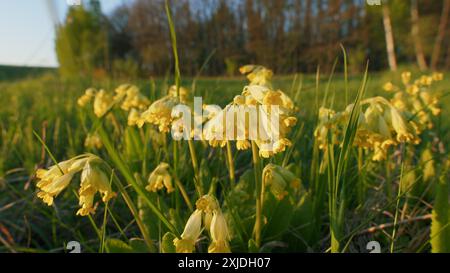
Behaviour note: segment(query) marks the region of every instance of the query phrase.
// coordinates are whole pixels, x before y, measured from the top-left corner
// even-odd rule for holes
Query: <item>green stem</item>
[[[229,175],[231,187],[234,188],[235,184],[235,169],[233,157],[230,141],[228,141],[226,142],[227,156],[229,171]]]
[[[199,198],[202,196],[203,196],[204,190],[203,192],[203,187],[200,174],[198,162],[197,158],[194,144],[192,139],[189,139],[188,142],[189,149],[191,158],[192,164],[194,171],[194,182],[197,193]]]
[[[254,230],[254,238],[257,248],[260,248],[261,244],[261,240],[262,218],[262,214],[261,191],[262,193],[261,186],[261,170],[260,161],[257,144],[253,141],[251,142],[252,148],[252,156],[254,169],[255,183],[255,190],[256,208],[256,212]]]

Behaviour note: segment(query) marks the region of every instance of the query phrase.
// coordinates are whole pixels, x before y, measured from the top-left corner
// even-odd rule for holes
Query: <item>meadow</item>
[[[139,96],[152,103],[167,95],[170,86],[177,82],[177,78],[160,78],[141,80],[63,80],[52,72],[20,80],[0,81],[0,252],[65,252],[68,241],[79,241],[83,252],[319,252],[368,252],[367,245],[370,241],[380,242],[381,252],[449,252],[450,232],[448,228],[448,150],[450,132],[448,87],[450,82],[450,73],[429,86],[430,91],[439,95],[440,114],[431,117],[432,126],[419,133],[420,143],[399,142],[389,148],[385,159],[373,160],[373,149],[355,144],[359,130],[356,110],[344,121],[339,136],[343,138],[335,144],[332,129],[326,134],[324,145],[315,132],[323,121],[318,115],[320,107],[326,107],[342,113],[353,101],[357,110],[365,99],[381,96],[391,101],[395,92],[385,92],[387,81],[402,89],[402,72],[411,71],[411,67],[405,67],[396,72],[368,72],[366,85],[363,73],[349,76],[343,73],[321,73],[317,75],[275,75],[270,83],[274,90],[282,90],[295,104],[291,114],[298,121],[287,134],[291,144],[283,151],[267,157],[258,155],[257,145],[237,150],[235,141],[228,141],[225,146],[212,147],[207,141],[175,141],[153,124],[145,124],[141,127],[127,125],[129,109],[116,100],[100,114],[93,111],[92,102],[81,105],[78,100],[88,88],[103,89],[111,95],[120,84],[129,83],[139,88]],[[49,207],[36,194],[44,188],[37,183],[45,180],[39,170],[51,167],[64,173],[64,161],[87,153],[100,166],[96,175],[110,184],[93,186],[103,195],[105,203],[98,197],[78,216],[79,202],[85,208],[80,195],[85,194],[79,186],[86,174],[75,173],[66,188],[54,195]],[[234,100],[250,82],[244,77],[181,77],[180,85],[188,92],[186,103],[196,96],[202,96],[204,104],[218,104],[223,107]],[[412,70],[411,82],[424,73]],[[170,167],[160,166],[165,161]]]

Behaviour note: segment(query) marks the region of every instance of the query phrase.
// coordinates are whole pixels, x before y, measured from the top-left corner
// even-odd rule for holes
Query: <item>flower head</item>
[[[172,184],[172,180],[171,176],[169,172],[169,164],[163,162],[158,165],[150,175],[148,179],[148,186],[147,184],[146,189],[147,191],[156,192],[164,188],[165,187],[167,191],[167,193],[170,193],[174,191],[173,185]]]
[[[111,189],[108,178],[100,166],[103,161],[98,157],[90,154],[85,154],[59,163],[47,169],[37,169],[36,176],[38,180],[37,186],[39,190],[37,196],[43,200],[48,206],[52,205],[55,197],[61,193],[64,189],[68,187],[76,173],[82,171],[81,178],[81,183],[79,191],[79,202],[82,207],[78,210],[77,215],[81,215],[84,216],[95,212],[94,203],[94,196],[97,192],[101,193],[103,202],[106,202],[115,195]]]

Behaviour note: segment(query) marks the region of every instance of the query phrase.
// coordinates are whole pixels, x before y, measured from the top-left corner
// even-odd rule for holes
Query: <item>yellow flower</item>
[[[287,194],[288,196],[287,186],[294,185],[301,185],[300,179],[296,177],[293,173],[286,169],[274,164],[270,163],[263,169],[262,179],[265,186],[269,186],[272,193],[278,200],[282,200]]]
[[[95,193],[99,191],[103,196],[102,200],[105,202],[116,195],[112,191],[109,184],[109,180],[104,172],[100,169],[99,165],[103,162],[99,157],[89,154],[85,154],[59,163],[56,165],[49,168],[48,170],[40,169],[36,172],[36,176],[39,180],[37,186],[39,189],[37,196],[43,200],[49,206],[53,204],[53,199],[67,187],[76,173],[82,171],[81,180],[81,186],[79,192],[79,202],[82,207],[76,214],[84,216],[94,212],[93,201]],[[91,164],[96,164],[93,168]]]
[[[273,74],[272,70],[266,68],[262,66],[256,65],[244,65],[246,66],[242,66],[239,70],[241,74],[247,75],[248,80],[250,81],[250,85],[254,85],[271,86],[271,81]]]
[[[147,110],[141,114],[141,118],[137,124],[141,128],[145,122],[153,124],[157,126],[161,132],[168,133],[170,130],[173,119],[172,114],[172,108],[178,104],[178,100],[171,96],[166,96],[151,104]]]
[[[383,87],[384,90],[388,92],[390,92],[394,91],[395,87],[391,82],[387,82]]]
[[[442,81],[444,76],[443,77],[443,73],[440,73],[436,72],[432,74],[432,79],[435,81]]]
[[[430,148],[426,148],[428,149],[425,149],[421,155],[421,156],[420,160],[423,165],[423,180],[426,181],[430,181],[434,178],[436,174],[435,165],[432,152],[431,152]]]
[[[179,96],[177,96],[177,90],[176,85],[172,85],[169,89],[168,94],[173,97],[175,98],[179,98],[179,101],[182,103],[187,103],[189,95],[189,91],[185,88],[180,86],[179,89]]]
[[[103,143],[102,143],[101,139],[98,134],[89,134],[86,138],[84,143],[85,147],[89,148],[93,148],[100,149],[103,147]]]
[[[172,183],[172,179],[168,170],[170,166],[167,163],[163,162],[158,165],[150,175],[148,179],[148,183],[149,183],[146,187],[146,191],[156,192],[164,187],[166,188],[168,194],[174,191],[174,189]]]
[[[195,249],[195,243],[202,231],[201,227],[202,223],[202,211],[197,209],[191,215],[188,220],[186,224],[183,232],[181,235],[181,239],[175,238],[173,242],[176,248],[176,253],[192,253]]]
[[[137,110],[134,108],[132,108],[129,113],[128,115],[127,122],[128,126],[134,126],[138,124],[141,118],[141,113]]]
[[[93,88],[88,88],[83,95],[79,98],[77,102],[79,106],[83,107],[89,103],[95,95],[97,91]]]
[[[81,186],[79,190],[79,205],[82,207],[77,211],[76,215],[86,216],[95,212],[94,203],[94,196],[98,191],[102,196],[102,201],[105,202],[109,201],[111,198],[115,196],[110,186],[110,181],[106,174],[101,170],[99,166],[94,163],[88,161],[85,165],[81,174]]]
[[[223,215],[220,211],[215,211],[212,218],[210,230],[212,242],[208,248],[208,253],[230,253],[231,251],[229,245],[229,235],[228,228],[225,217]]]
[[[403,72],[401,76],[402,80],[402,81],[405,86],[409,84],[411,79],[411,72]]]
[[[251,143],[247,140],[239,140],[236,142],[236,146],[238,150],[246,150],[251,148]]]
[[[100,90],[95,96],[94,101],[94,112],[97,117],[102,117],[112,106],[114,102],[114,100],[112,96],[105,91],[104,90]]]
[[[53,199],[67,187],[71,181],[75,173],[80,170],[80,168],[76,169],[72,168],[73,163],[74,164],[75,160],[71,159],[66,161],[61,162],[51,167],[47,170],[43,169],[37,169],[36,176],[40,181],[36,184],[40,191],[36,195],[43,200],[49,206],[53,204]]]
[[[138,87],[134,85],[124,84],[115,89],[116,95],[113,99],[117,102],[122,101],[121,108],[126,111],[128,111],[132,108],[143,110],[147,108],[150,102],[145,96],[141,94]]]
[[[415,134],[414,130],[411,125],[407,124],[406,122],[399,112],[394,107],[390,107],[390,115],[392,119],[392,126],[395,131],[396,131],[397,137],[396,136],[397,141],[402,142],[416,142],[417,140],[414,134]]]

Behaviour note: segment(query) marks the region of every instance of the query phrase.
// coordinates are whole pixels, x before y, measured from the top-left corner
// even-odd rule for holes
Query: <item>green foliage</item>
[[[87,8],[83,6],[71,7],[69,10],[65,22],[57,27],[56,36],[56,51],[60,67],[60,72],[62,76],[67,77],[89,76],[94,74],[101,75],[102,71],[108,70],[108,34],[104,24],[104,20],[96,8]]]
[[[432,248],[432,252],[437,253],[450,253],[450,217],[449,194],[449,190],[448,165],[441,175],[440,179],[436,186],[435,200],[434,204],[434,208],[432,214],[432,219],[430,239]]]

